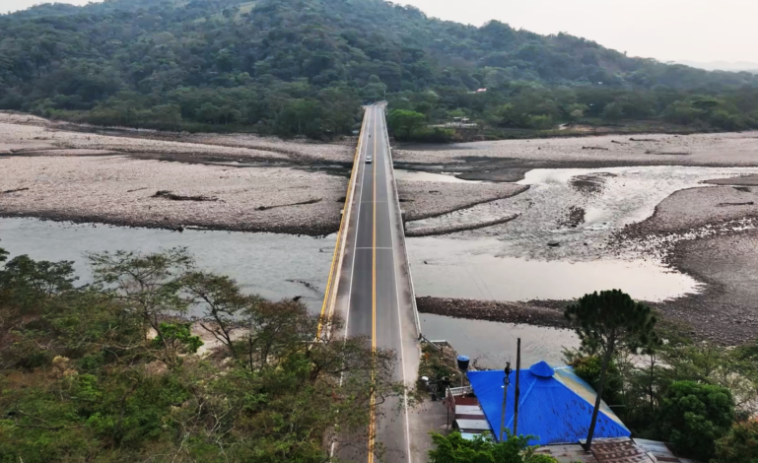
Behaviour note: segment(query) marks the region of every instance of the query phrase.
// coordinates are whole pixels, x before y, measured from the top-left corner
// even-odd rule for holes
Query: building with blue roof
[[[596,393],[589,385],[576,375],[571,367],[553,368],[543,361],[520,373],[520,393],[517,434],[534,437],[530,441],[530,445],[574,444],[586,439],[590,424]],[[502,412],[504,371],[492,370],[490,371],[469,371],[468,378],[493,433],[494,438],[498,440]],[[595,431],[595,438],[611,438],[628,437],[632,434],[606,404],[602,402]],[[516,371],[509,375],[508,397],[506,415],[506,428],[512,431],[514,415]]]

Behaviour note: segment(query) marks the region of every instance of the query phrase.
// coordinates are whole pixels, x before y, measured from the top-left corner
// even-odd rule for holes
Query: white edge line
[[[347,313],[345,319],[345,325],[344,338],[346,343],[348,335],[350,309],[350,305],[352,297],[353,279],[354,278],[355,262],[357,252],[354,251],[352,260],[350,286],[348,293]],[[361,175],[361,180],[360,197],[358,201],[357,216],[355,235],[355,242],[354,249],[357,248],[357,244],[359,233],[361,203],[360,199],[362,199],[364,183],[364,179]],[[361,142],[361,146],[359,147],[358,162],[362,162],[363,148],[363,142]],[[331,443],[330,453],[330,457],[334,458],[334,454],[336,439]],[[344,371],[340,376],[339,387],[341,388],[343,383]],[[359,164],[356,174],[361,171],[361,165]],[[368,119],[369,115],[367,110],[366,119]],[[350,219],[348,216],[348,229]],[[352,200],[355,201],[355,195]],[[344,240],[347,241],[347,235]],[[365,168],[363,172],[365,176]],[[353,184],[357,184],[357,180]]]
[[[404,335],[400,300],[399,287],[397,277],[396,261],[394,252],[392,256],[393,266],[393,278],[396,291],[396,305],[398,318],[398,322],[400,342],[401,367],[403,383],[407,388],[407,381],[404,358]],[[410,432],[408,405],[407,401],[408,399],[407,391],[404,390],[404,401],[403,405],[405,417],[405,429],[407,449],[407,462],[412,463]],[[394,170],[389,143],[389,139],[384,138],[387,145],[387,158],[394,187],[397,195],[397,188],[394,177]],[[402,231],[402,215],[399,224]],[[399,208],[399,201],[396,206]],[[381,123],[384,126],[386,122]],[[384,129],[386,134],[386,126]]]
[[[349,222],[352,209],[353,201],[349,201],[343,209],[343,215],[341,225],[345,224],[345,229],[340,231],[339,238],[343,240],[340,249],[336,274],[341,276],[342,267],[347,243],[347,233],[349,229]],[[352,175],[357,175],[360,170],[362,162],[361,160],[362,148],[364,137],[364,128],[368,126],[367,116],[364,114],[364,120],[362,125],[357,156],[354,157],[354,164],[357,160],[357,166],[354,165],[350,181],[349,187],[352,191],[347,191],[347,198],[352,197],[354,201],[356,182]],[[328,318],[333,317],[336,305],[337,295],[339,290],[340,278],[336,278],[333,286],[329,313]],[[347,222],[345,222],[344,213],[347,213]],[[343,233],[345,236],[341,236]]]
[[[416,328],[417,341],[422,338],[422,330],[419,312],[417,307],[415,285],[413,279],[410,259],[407,246],[407,242],[405,234],[405,226],[399,199],[399,192],[395,175],[394,166],[394,162],[390,162],[390,167],[393,184],[395,191],[395,199],[398,209],[397,214],[399,217],[401,232],[403,236],[402,245],[407,267],[407,273],[411,294],[411,301],[414,321]],[[385,138],[387,145],[387,150],[392,161],[392,151],[389,138],[388,130],[385,130]]]

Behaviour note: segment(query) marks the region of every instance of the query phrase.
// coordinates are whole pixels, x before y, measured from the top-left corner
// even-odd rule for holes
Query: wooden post
[[[519,337],[517,340],[517,357],[515,391],[514,420],[513,427],[513,432],[514,436],[517,436],[518,418],[519,401],[520,393],[520,371],[521,349],[521,340]]]
[[[506,414],[507,394],[507,390],[510,382],[509,377],[511,370],[510,366],[510,362],[507,362],[504,372],[503,387],[504,388],[502,409],[501,422],[499,437],[498,441],[502,443],[503,435],[505,432],[505,418]]]

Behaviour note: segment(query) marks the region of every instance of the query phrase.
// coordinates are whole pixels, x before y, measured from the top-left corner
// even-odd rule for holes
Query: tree
[[[394,110],[389,113],[387,122],[390,130],[400,138],[408,139],[412,138],[417,131],[424,126],[426,118],[423,114],[414,111],[406,110]]]
[[[616,102],[613,102],[607,105],[606,105],[602,112],[602,117],[610,121],[614,122],[618,121],[624,117],[624,113],[622,105]]]
[[[23,289],[35,302],[23,315],[12,309],[14,282],[40,281],[40,270],[54,270],[42,280],[72,282],[73,274],[69,263],[44,263],[28,259],[12,270],[13,278],[4,278],[5,266],[0,264],[0,411],[0,453],[5,461],[36,463],[72,461],[233,461],[323,463],[332,460],[324,440],[335,433],[347,437],[337,445],[351,445],[367,433],[372,412],[380,416],[388,399],[414,398],[414,392],[394,380],[395,352],[373,348],[365,337],[343,337],[345,323],[340,319],[329,320],[335,329],[314,343],[320,317],[309,314],[304,304],[290,300],[272,302],[242,293],[231,279],[192,268],[190,256],[178,249],[166,253],[142,255],[121,252],[91,256],[100,284],[85,286],[30,284]],[[160,312],[176,294],[206,313],[202,322],[213,330],[212,322],[229,326],[218,332],[222,346],[202,355],[194,354],[202,343],[183,314]],[[153,325],[145,321],[145,312],[158,315],[159,325],[155,338],[148,338]],[[181,360],[167,369],[168,351]],[[247,340],[252,339],[252,364],[248,364]],[[237,331],[238,324],[252,327],[250,334]],[[234,352],[246,361],[234,361]],[[0,250],[0,261],[8,254]]]
[[[602,399],[611,406],[621,404],[623,400],[622,394],[623,386],[623,380],[616,362],[612,361],[608,363],[603,390]],[[576,374],[598,391],[600,383],[602,360],[596,356],[575,358],[571,364]]]
[[[528,446],[529,437],[508,435],[508,439],[497,443],[489,436],[477,435],[471,440],[462,438],[460,432],[456,431],[447,436],[432,433],[432,439],[437,448],[428,451],[430,463],[558,463],[552,457],[545,455],[534,455],[535,448]]]
[[[240,360],[240,355],[235,342],[237,333],[241,327],[239,320],[241,312],[261,302],[260,297],[243,295],[234,280],[226,276],[221,276],[206,272],[192,272],[184,276],[184,283],[186,290],[193,298],[193,302],[202,308],[203,314],[197,322],[202,328],[213,335],[220,343],[226,347],[234,360]]]
[[[753,420],[735,424],[731,429],[728,434],[717,441],[715,454],[717,463],[758,463],[758,422]]]
[[[128,309],[132,311],[142,320],[146,327],[152,328],[163,346],[164,354],[163,360],[170,365],[176,365],[178,358],[177,345],[164,330],[164,322],[167,318],[185,313],[191,300],[183,295],[185,274],[194,267],[194,260],[185,248],[174,248],[162,253],[141,255],[137,253],[121,251],[90,254],[88,258],[95,274],[96,283],[111,291]]]
[[[702,461],[708,461],[715,455],[716,441],[728,433],[734,419],[734,404],[732,396],[729,390],[720,386],[698,383],[690,381],[680,381],[672,384],[663,398],[659,421],[659,425],[663,435],[675,445],[676,449],[684,455]]]
[[[606,373],[617,347],[622,346],[632,349],[651,345],[656,337],[654,330],[656,319],[653,315],[650,308],[643,304],[635,302],[630,296],[619,290],[611,290],[588,294],[566,308],[565,316],[573,326],[582,342],[582,348],[589,352],[596,352],[602,359],[599,383],[586,445],[587,449],[591,448],[594,433],[606,379]]]

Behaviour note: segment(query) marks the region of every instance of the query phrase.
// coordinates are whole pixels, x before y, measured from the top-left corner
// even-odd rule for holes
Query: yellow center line
[[[372,260],[372,333],[371,337],[372,343],[372,354],[376,351],[377,344],[376,329],[376,307],[377,303],[376,288],[376,227],[376,223],[377,211],[376,207],[377,185],[377,165],[380,161],[377,155],[377,141],[378,135],[377,130],[377,118],[373,117],[373,137],[374,141],[373,152],[373,207]],[[369,444],[368,463],[373,463],[374,459],[374,450],[376,429],[375,398],[373,393],[370,400],[370,413]],[[375,373],[372,369],[372,383],[375,378]]]
[[[337,285],[338,281],[333,281],[335,277],[335,271],[341,242],[342,238],[347,239],[346,229],[349,225],[349,214],[346,213],[351,207],[351,192],[359,170],[360,156],[362,148],[365,131],[369,124],[368,121],[370,114],[367,110],[362,121],[362,122],[356,150],[354,156],[353,167],[348,184],[345,204],[343,206],[341,218],[328,278],[321,310],[321,314],[317,330],[317,338],[320,339],[326,314],[329,321],[333,315],[334,303],[327,314],[327,308],[331,293],[336,293],[336,291],[332,291],[333,284]],[[336,299],[336,294],[334,294],[333,300]]]

